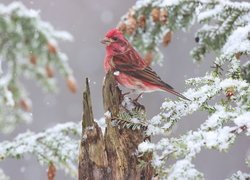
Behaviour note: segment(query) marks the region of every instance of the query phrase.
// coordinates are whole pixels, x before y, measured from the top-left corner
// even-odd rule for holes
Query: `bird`
[[[113,28],[107,32],[104,38],[101,42],[106,46],[106,52],[104,62],[104,69],[106,73],[110,71],[114,73],[115,79],[119,84],[123,86],[140,94],[138,98],[140,97],[142,93],[149,92],[159,91],[163,91],[171,93],[185,100],[190,100],[178,92],[174,90],[174,88],[162,80],[152,68],[146,63],[142,57],[125,37],[122,32],[117,29],[118,28]]]

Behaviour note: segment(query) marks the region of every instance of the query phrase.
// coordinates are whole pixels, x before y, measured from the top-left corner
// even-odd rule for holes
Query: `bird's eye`
[[[115,41],[119,40],[118,39],[118,37],[113,37],[112,39]]]

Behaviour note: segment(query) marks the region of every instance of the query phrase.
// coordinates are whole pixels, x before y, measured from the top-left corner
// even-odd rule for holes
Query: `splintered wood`
[[[104,136],[102,133],[101,129],[94,120],[90,95],[90,92],[88,80],[86,80],[86,88],[83,94],[83,106],[82,137],[80,145],[78,177],[79,180],[94,179],[96,180],[101,179],[121,180],[126,179],[140,179],[151,180],[153,176],[153,169],[149,162],[151,159],[151,155],[144,156],[139,158],[136,153],[138,145],[144,140],[145,136],[142,129],[133,130],[128,128],[119,128],[112,124],[112,117],[116,117],[125,108],[121,108],[121,93],[114,79],[112,71],[106,75],[103,87],[103,97],[104,111],[110,113],[111,117],[107,116],[106,121],[107,126]],[[139,162],[140,161],[148,162],[146,166],[142,167]]]

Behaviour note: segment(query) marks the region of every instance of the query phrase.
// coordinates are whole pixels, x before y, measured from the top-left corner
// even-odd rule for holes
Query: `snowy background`
[[[62,51],[68,54],[70,60],[70,64],[78,83],[78,91],[75,96],[69,92],[63,79],[60,77],[59,87],[60,91],[58,94],[46,94],[35,84],[29,81],[25,81],[33,103],[33,123],[29,125],[21,125],[10,135],[0,136],[0,140],[6,139],[10,140],[21,132],[25,132],[27,128],[35,132],[39,132],[60,122],[74,121],[76,122],[80,121],[82,113],[82,104],[81,106],[83,84],[86,77],[90,79],[93,106],[95,117],[99,118],[103,116],[101,89],[104,75],[103,66],[104,52],[104,48],[100,41],[108,29],[115,27],[120,18],[136,2],[129,0],[125,1],[119,0],[110,0],[94,1],[76,0],[72,1],[66,0],[43,0],[29,1],[23,0],[22,2],[29,8],[40,10],[40,14],[43,20],[50,22],[56,29],[69,31],[75,38],[74,43],[61,43]],[[164,80],[174,87],[177,91],[182,92],[185,88],[184,80],[196,76],[203,76],[206,70],[212,63],[211,59],[212,55],[207,56],[207,61],[198,65],[193,63],[191,58],[189,52],[195,44],[193,31],[192,29],[188,32],[179,32],[175,34],[172,42],[168,47],[164,49],[165,60],[162,67],[156,66],[154,68]],[[246,137],[240,137],[229,151],[228,153],[219,153],[218,151],[206,150],[202,151],[197,157],[194,162],[198,170],[204,173],[206,179],[222,179],[229,176],[237,170],[248,172],[249,170],[244,163],[246,155],[250,153],[248,149],[249,141]],[[46,179],[46,168],[41,168],[36,159],[30,156],[26,156],[26,159],[17,161],[10,159],[1,162],[0,166],[11,179],[18,179],[33,180],[34,178],[39,180]],[[149,118],[158,113],[161,105],[165,97],[176,98],[173,96],[160,92],[158,93],[146,94],[141,101],[145,106],[147,110]],[[179,122],[172,135],[177,135],[191,129],[195,129],[206,119],[207,114],[196,113]],[[58,173],[56,179],[71,179],[62,173]],[[7,4],[14,1],[6,0],[1,0],[0,3]]]

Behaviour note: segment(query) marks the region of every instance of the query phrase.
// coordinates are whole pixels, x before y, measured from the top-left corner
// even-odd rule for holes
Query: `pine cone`
[[[158,8],[153,8],[151,12],[151,16],[154,22],[159,22],[160,18],[160,9]]]
[[[69,76],[66,81],[67,81],[67,86],[69,90],[73,93],[76,93],[77,89],[77,87],[75,79],[73,76]]]
[[[161,9],[160,14],[160,20],[161,24],[166,24],[168,19],[168,13],[166,9]]]
[[[146,25],[146,17],[144,15],[140,15],[142,16],[139,16],[138,20],[138,24],[140,28],[144,28]]]
[[[232,87],[230,87],[226,89],[226,97],[230,98],[230,97],[234,95],[234,88]]]
[[[55,45],[51,43],[48,43],[47,45],[49,53],[52,54],[56,54],[57,53],[57,49]]]
[[[154,57],[153,53],[150,49],[146,54],[144,58],[144,60],[148,66],[151,65],[152,62]]]
[[[122,21],[118,24],[117,29],[120,31],[124,34],[126,32],[127,26],[127,25]]]
[[[49,168],[48,166],[47,174],[48,180],[54,180],[56,173],[56,168],[53,163],[50,163]]]
[[[241,53],[239,52],[235,54],[236,59],[238,59],[239,60],[241,56]]]
[[[164,35],[163,40],[163,46],[166,47],[167,47],[169,43],[170,43],[172,39],[173,33],[172,31],[169,31]]]
[[[126,33],[130,35],[134,33],[136,31],[137,27],[137,23],[135,18],[133,17],[129,17],[126,22],[126,26],[127,24],[126,29]]]
[[[48,63],[45,68],[46,69],[47,77],[51,78],[54,77],[54,70]]]
[[[30,104],[29,100],[22,98],[21,98],[19,102],[20,106],[23,110],[27,112],[31,112],[31,102]]]
[[[33,54],[30,55],[30,59],[29,59],[31,64],[36,65],[37,63],[37,57]]]

